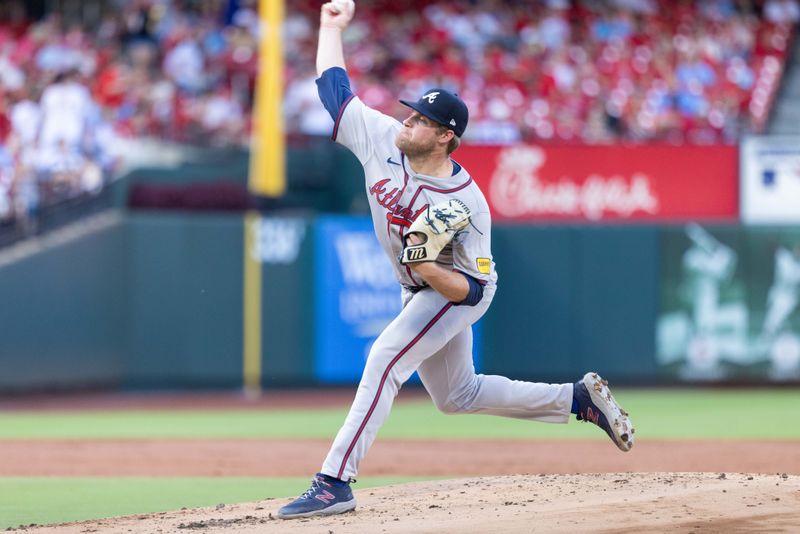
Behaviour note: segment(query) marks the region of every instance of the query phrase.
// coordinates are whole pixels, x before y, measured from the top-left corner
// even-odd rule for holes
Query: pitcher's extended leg
[[[472,353],[472,328],[465,328],[433,356],[424,361],[419,367],[418,372],[423,384],[438,408],[446,413],[479,413],[546,422],[567,423],[572,405],[573,384],[557,384],[537,383],[513,380],[502,376],[475,374]]]

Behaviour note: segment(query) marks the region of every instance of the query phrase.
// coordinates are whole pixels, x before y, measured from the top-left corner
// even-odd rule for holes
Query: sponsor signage
[[[315,351],[314,366],[316,379],[322,383],[351,384],[359,381],[370,350],[377,337],[402,310],[401,290],[388,259],[376,239],[371,220],[367,217],[325,216],[317,220],[315,231]],[[480,348],[482,341],[480,322],[473,326],[473,360],[476,370],[480,370]],[[415,374],[409,381],[417,384],[419,380]]]
[[[250,251],[251,257],[262,263],[285,265],[294,263],[298,258],[306,232],[306,222],[298,218],[289,218],[272,217],[268,218],[260,218],[252,228],[253,236]]]
[[[465,146],[456,153],[456,158],[476,180],[490,203],[495,220],[516,221],[655,221],[735,220],[739,210],[737,148],[732,146],[677,146],[655,145],[629,146],[551,146],[517,145],[513,146]]]
[[[775,224],[800,223],[800,137],[748,137],[742,142],[741,153],[741,204],[742,221],[751,224]]]
[[[379,334],[401,310],[401,291],[390,264],[374,235],[371,222],[368,218],[322,217],[317,221],[316,238],[316,328],[315,373],[320,381],[330,383],[353,383],[360,379],[369,350]]]

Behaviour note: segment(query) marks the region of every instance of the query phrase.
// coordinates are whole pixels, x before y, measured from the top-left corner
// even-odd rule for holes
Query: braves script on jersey
[[[377,338],[370,351],[353,405],[323,464],[322,473],[346,481],[357,473],[359,465],[388,414],[400,386],[416,371],[437,407],[447,413],[479,413],[553,422],[567,422],[572,402],[572,384],[541,384],[510,380],[504,377],[475,374],[472,358],[472,326],[488,308],[495,293],[497,277],[490,249],[491,218],[485,198],[466,170],[455,163],[452,177],[440,178],[416,174],[405,156],[395,145],[395,139],[402,126],[400,122],[366,106],[352,93],[344,69],[335,67],[325,71],[317,82],[321,99],[335,121],[333,138],[351,150],[364,167],[367,193],[376,235],[403,287],[403,310]],[[465,203],[472,215],[472,224],[457,233],[435,261],[465,275],[471,285],[481,289],[461,303],[450,302],[429,286],[409,268],[398,261],[405,233],[411,225],[428,207],[453,198]],[[432,91],[423,96],[432,102],[441,97]]]

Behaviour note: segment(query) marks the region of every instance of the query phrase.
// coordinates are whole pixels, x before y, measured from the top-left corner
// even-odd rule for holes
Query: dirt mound
[[[424,482],[355,491],[359,506],[355,512],[335,517],[285,521],[275,519],[275,511],[290,499],[282,499],[198,509],[26,529],[34,533],[189,532],[241,532],[250,531],[301,533],[429,533],[606,532],[610,533],[656,531],[705,533],[718,532],[796,532],[800,521],[800,477],[783,474],[776,475],[708,473],[613,473],[581,475],[521,475]]]

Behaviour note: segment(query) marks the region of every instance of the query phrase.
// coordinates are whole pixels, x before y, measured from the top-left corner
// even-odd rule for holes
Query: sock
[[[337,486],[347,485],[349,483],[340,479],[327,475],[323,473],[320,473],[321,477],[327,482]]]

